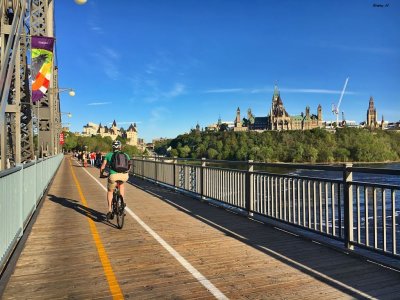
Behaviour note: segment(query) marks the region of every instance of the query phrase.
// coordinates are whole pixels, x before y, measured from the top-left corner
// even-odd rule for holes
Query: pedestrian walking
[[[91,167],[95,167],[94,166],[96,155],[94,151],[93,150],[90,154],[90,161]]]

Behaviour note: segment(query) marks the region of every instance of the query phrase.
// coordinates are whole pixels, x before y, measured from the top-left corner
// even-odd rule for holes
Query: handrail
[[[15,167],[0,172],[0,191],[2,191],[0,201],[0,273],[8,260],[12,252],[19,240],[22,236],[26,227],[36,208],[59,166],[63,158],[63,154],[60,154],[46,159],[41,159],[24,164],[20,164]]]
[[[17,165],[17,166],[7,169],[0,171],[0,178],[4,177],[17,172],[21,170],[24,167],[21,165]]]
[[[400,208],[400,170],[377,168],[355,167],[351,164],[344,164],[339,166],[294,164],[262,163],[250,161],[240,162],[192,159],[190,163],[182,164],[181,161],[186,159],[134,157],[132,167],[133,175],[182,191],[205,201],[211,201],[215,204],[229,207],[249,216],[271,219],[316,233],[343,242],[346,248],[352,250],[356,247],[370,250],[382,254],[400,259],[400,253],[397,249],[400,231],[397,221]],[[383,176],[398,176],[388,184],[378,180]],[[277,172],[268,169],[272,168],[283,168]],[[256,165],[263,170],[253,170]],[[375,174],[375,177],[367,176],[362,174]],[[212,167],[208,164],[220,164]],[[231,168],[232,163],[235,168]]]

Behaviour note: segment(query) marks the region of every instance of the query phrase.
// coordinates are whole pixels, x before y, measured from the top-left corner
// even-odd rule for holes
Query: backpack
[[[111,169],[119,173],[124,173],[128,171],[129,169],[129,163],[127,155],[126,155],[122,152],[114,152],[111,159]]]

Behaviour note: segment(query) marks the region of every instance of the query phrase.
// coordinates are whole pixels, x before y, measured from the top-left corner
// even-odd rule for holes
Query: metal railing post
[[[157,180],[158,175],[157,168],[157,157],[154,157],[154,179],[156,184],[158,184],[158,178]]]
[[[352,172],[347,169],[353,166],[351,163],[344,165],[343,178],[344,202],[344,220],[345,230],[344,234],[345,242],[345,247],[352,250],[355,248],[351,244],[354,236],[353,231],[353,194],[351,182],[353,180],[353,176]]]
[[[141,175],[143,179],[144,176],[144,156],[142,156],[142,168]]]
[[[204,201],[205,197],[204,196],[204,186],[205,188],[204,177],[205,177],[204,175],[206,164],[206,158],[202,158],[201,160],[200,175],[200,197],[201,201]]]
[[[35,170],[34,173],[35,171],[35,178],[34,183],[35,187],[34,192],[34,208],[36,211],[37,205],[37,196],[38,192],[37,185],[38,185],[37,180],[38,182],[37,171],[38,159],[35,155],[35,162],[34,166]]]
[[[176,169],[177,161],[177,157],[173,157],[173,184],[175,191],[176,189]]]
[[[24,199],[24,195],[23,190],[24,192],[24,186],[23,173],[24,171],[23,164],[17,164],[17,168],[19,165],[21,168],[19,171],[20,175],[19,176],[19,184],[20,200],[19,198],[20,204],[19,216],[20,226],[21,230],[19,236],[20,238],[23,234],[24,230],[24,222],[23,218],[24,204],[23,206]]]
[[[254,168],[253,164],[253,160],[248,160],[248,168],[246,174],[246,181],[245,186],[246,196],[245,200],[246,208],[247,211],[249,216],[253,216],[253,181],[253,172]]]

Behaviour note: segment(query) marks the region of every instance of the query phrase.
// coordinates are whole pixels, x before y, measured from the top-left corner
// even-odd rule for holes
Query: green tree
[[[228,124],[224,123],[223,122],[220,126],[219,131],[222,132],[229,130],[228,129]]]
[[[207,157],[210,159],[215,159],[217,157],[218,153],[215,149],[211,148],[210,147],[207,151]]]
[[[171,157],[178,157],[179,154],[177,149],[171,149],[170,154]]]
[[[77,139],[76,135],[70,132],[64,132],[64,146],[62,147],[68,151],[70,151],[76,149],[77,145]]]
[[[183,158],[187,158],[189,155],[191,151],[189,146],[188,145],[184,145],[186,146],[180,147],[177,149],[179,154],[179,157]]]

